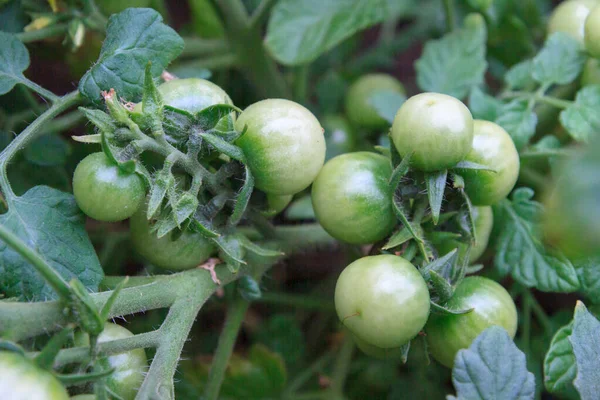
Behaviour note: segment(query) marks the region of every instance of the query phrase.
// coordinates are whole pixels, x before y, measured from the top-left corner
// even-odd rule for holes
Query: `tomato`
[[[69,395],[58,379],[53,376],[51,372],[45,370],[38,367],[34,363],[18,353],[5,351],[0,351],[0,398],[14,400],[69,400]]]
[[[355,335],[351,335],[357,347],[365,354],[374,358],[385,360],[392,360],[401,359],[404,352],[403,346],[391,348],[384,348],[373,345],[361,339]]]
[[[429,315],[430,299],[427,286],[419,271],[408,260],[392,255],[379,255],[364,257],[348,265],[338,278],[335,290],[335,305],[337,314],[343,325],[347,328],[359,339],[370,345],[386,349],[402,346],[418,334],[425,324]]]
[[[476,242],[471,248],[469,255],[469,263],[473,263],[482,256],[486,249],[488,244],[493,225],[493,212],[491,206],[482,206],[480,207],[474,207],[473,212],[475,220]],[[434,243],[439,252],[440,256],[446,254],[456,248],[459,248],[459,254],[463,254],[466,250],[466,244],[455,240],[449,240],[439,243]]]
[[[140,211],[133,215],[130,222],[131,241],[136,251],[151,263],[158,267],[171,270],[183,270],[193,268],[201,264],[209,258],[215,249],[212,243],[199,234],[187,230],[182,233],[178,232],[172,232],[159,239],[154,231],[152,233],[150,223],[146,217],[146,207],[141,207]]]
[[[350,152],[355,149],[357,144],[356,137],[354,130],[347,120],[342,115],[326,115],[321,120],[325,130],[326,150],[326,161],[338,155]]]
[[[585,62],[581,78],[581,86],[596,85],[600,85],[600,60],[594,58],[590,58]]]
[[[454,295],[446,304],[446,308],[458,310],[473,309],[470,313],[459,315],[448,315],[432,314],[425,327],[425,331],[429,350],[432,356],[442,364],[450,368],[452,367],[456,353],[461,349],[468,348],[476,337],[483,331],[491,326],[496,325],[503,327],[513,339],[517,328],[517,311],[513,300],[505,289],[498,283],[490,279],[477,276],[466,277],[456,288]]]
[[[267,194],[266,196],[268,208],[263,214],[264,215],[270,217],[278,214],[282,211],[288,206],[292,199],[294,195],[277,195]]]
[[[579,41],[583,44],[585,31],[584,26],[587,17],[593,8],[598,4],[597,0],[569,0],[563,2],[554,9],[548,21],[548,36],[556,32],[561,32],[566,33]]]
[[[391,204],[392,195],[388,181],[392,173],[391,162],[385,157],[376,153],[364,152],[356,152],[338,156],[327,162],[317,177],[312,188],[312,202],[317,220],[327,232],[335,238],[349,243],[358,244],[373,243],[386,237],[396,225],[396,218]]]
[[[585,21],[584,33],[585,31],[584,39],[586,50],[593,56],[591,57],[600,58],[600,6],[596,5],[589,14]]]
[[[391,132],[392,140],[402,158],[412,153],[411,166],[417,169],[425,171],[432,171],[450,168],[465,158],[470,149],[473,138],[473,119],[469,110],[462,102],[450,96],[436,93],[422,93],[408,99],[399,109],[394,119]]]
[[[465,179],[465,189],[474,205],[493,205],[507,196],[513,188],[518,178],[520,165],[518,152],[509,134],[500,126],[492,122],[480,120],[476,120],[474,126],[474,136],[471,150],[464,160],[491,167],[495,172],[490,171],[467,169],[457,171]]]
[[[73,179],[73,190],[76,202],[83,212],[96,220],[113,222],[127,219],[136,212],[145,197],[146,189],[143,179],[134,173],[128,174],[120,170],[118,166],[111,163],[104,153],[99,152],[88,155],[76,167]]]
[[[308,187],[313,181],[323,165],[326,151],[323,130],[319,122],[311,112],[300,104],[284,99],[268,99],[252,104],[240,115],[235,125],[236,130],[241,131],[247,126],[247,131],[235,142],[243,151],[247,159],[249,168],[254,176],[256,187],[266,193],[281,195],[288,195],[297,193]]]
[[[123,353],[107,356],[102,362],[102,367],[106,369],[114,368],[115,370],[112,375],[106,378],[106,383],[108,390],[114,394],[118,398],[125,400],[133,400],[144,379],[144,375],[147,369],[147,361],[146,354],[144,349],[135,349]],[[127,338],[134,336],[131,332],[122,326],[110,323],[105,323],[104,330],[98,337],[98,343]],[[75,334],[74,342],[76,346],[89,346],[89,340],[88,335],[80,331]]]
[[[345,108],[346,114],[353,124],[359,127],[373,130],[385,128],[389,123],[378,114],[376,110],[369,102],[372,95],[381,91],[390,91],[402,94],[406,94],[402,83],[390,75],[378,73],[379,74],[368,74],[361,77],[352,84],[348,90],[345,99]]]

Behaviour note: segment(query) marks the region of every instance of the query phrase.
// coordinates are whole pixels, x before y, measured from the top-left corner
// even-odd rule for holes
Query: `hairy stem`
[[[455,29],[454,4],[453,0],[442,0],[443,2],[446,20],[447,29],[448,31],[452,31]]]

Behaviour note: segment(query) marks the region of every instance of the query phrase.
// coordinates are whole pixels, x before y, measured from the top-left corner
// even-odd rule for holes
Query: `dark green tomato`
[[[393,348],[384,348],[373,345],[361,339],[355,335],[351,335],[356,345],[362,352],[371,357],[383,360],[396,360],[401,359],[404,353],[404,350],[402,346]]]
[[[396,225],[396,219],[391,203],[392,195],[388,181],[392,172],[390,161],[385,157],[376,153],[364,152],[356,152],[338,156],[327,162],[317,177],[312,188],[312,202],[317,220],[330,235],[337,239],[354,244],[362,244],[373,243],[386,237]]]
[[[548,21],[548,37],[556,32],[563,32],[578,40],[582,45],[584,42],[585,28],[585,22],[587,17],[593,8],[598,4],[597,0],[569,0],[561,3],[554,9]]]
[[[321,120],[325,131],[326,149],[326,161],[341,154],[352,152],[356,148],[357,142],[355,132],[346,119],[340,115],[326,115]]]
[[[592,10],[586,19],[585,24],[585,34],[584,38],[586,50],[595,58],[600,58],[600,6],[596,5]]]
[[[487,278],[476,276],[472,276],[464,279],[456,288],[452,298],[446,304],[446,308],[458,310],[473,309],[470,313],[459,315],[448,315],[432,314],[425,327],[425,331],[429,350],[432,356],[442,364],[450,368],[452,367],[456,353],[461,349],[468,348],[476,337],[486,329],[494,325],[502,326],[513,339],[517,328],[517,312],[514,302],[507,291],[498,283]]]
[[[288,195],[297,193],[308,187],[313,181],[323,165],[326,151],[323,130],[319,122],[311,112],[301,105],[291,101],[282,99],[268,99],[252,104],[238,118],[235,125],[236,130],[241,131],[247,126],[245,134],[240,137],[236,143],[243,151],[247,159],[249,167],[255,179],[256,187],[266,193],[280,195]]]
[[[493,225],[493,214],[491,206],[482,206],[480,207],[473,207],[473,212],[475,220],[475,228],[476,232],[475,239],[476,243],[471,248],[469,255],[469,263],[472,263],[476,261],[482,256],[486,249],[488,244]],[[446,254],[456,248],[459,248],[459,254],[463,255],[467,247],[465,243],[454,240],[447,240],[440,243],[434,243],[439,252],[440,256]]]
[[[471,149],[465,160],[492,168],[496,172],[470,169],[457,172],[465,179],[465,189],[474,205],[492,205],[497,203],[508,195],[515,185],[519,174],[520,164],[518,152],[509,134],[500,126],[492,122],[480,120],[476,120],[474,126],[474,136]]]
[[[581,78],[581,86],[596,85],[600,85],[600,60],[592,58],[589,58],[584,65],[584,66]]]
[[[359,340],[371,346],[387,349],[400,347],[416,336],[425,324],[429,315],[430,301],[428,288],[423,278],[415,266],[405,259],[392,255],[379,255],[361,258],[347,266],[338,278],[335,290],[335,305],[338,316],[343,325],[351,331]]]
[[[0,399],[15,400],[69,400],[69,395],[58,379],[53,376],[50,372],[40,368],[31,361],[16,352],[0,351]]]
[[[391,132],[392,141],[401,156],[405,157],[412,153],[411,166],[418,170],[428,171],[443,170],[451,167],[463,160],[471,148],[471,144],[473,140],[473,121],[470,111],[462,102],[453,97],[437,93],[422,93],[408,99],[399,109],[394,119]]]
[[[124,400],[133,400],[135,397],[143,381],[148,365],[145,350],[140,348],[117,354],[106,357],[101,362],[103,368],[106,369],[114,368],[115,372],[106,379],[107,388],[114,394]],[[127,338],[134,336],[129,330],[116,324],[106,323],[104,327],[104,331],[98,336],[98,343]],[[76,346],[89,346],[89,337],[84,332],[76,332],[74,342]]]
[[[146,217],[146,208],[142,207],[139,212],[133,215],[130,222],[131,241],[136,251],[152,264],[158,267],[171,270],[184,270],[196,267],[208,259],[215,250],[214,246],[206,239],[199,234],[188,231],[180,232],[172,232],[159,239],[154,231],[152,233],[150,223]]]
[[[118,166],[111,163],[104,153],[99,152],[88,155],[76,167],[73,179],[73,190],[76,202],[83,212],[96,220],[113,222],[127,219],[137,211],[146,194],[146,187],[141,177],[134,173],[128,174],[120,170]]]
[[[378,73],[380,74],[370,74],[362,76],[350,86],[345,98],[345,108],[346,114],[353,124],[359,127],[374,130],[384,128],[389,125],[387,121],[379,115],[375,108],[369,103],[371,95],[381,91],[390,91],[405,95],[405,91],[402,83],[392,76]]]

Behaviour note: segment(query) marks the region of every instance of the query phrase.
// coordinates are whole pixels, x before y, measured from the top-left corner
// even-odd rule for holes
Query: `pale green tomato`
[[[392,348],[382,348],[371,344],[367,342],[352,334],[352,337],[356,345],[363,353],[374,358],[385,360],[392,360],[401,359],[403,355],[404,351],[403,346]]]
[[[235,142],[244,152],[250,169],[255,179],[255,184],[257,188],[268,194],[287,195],[298,193],[308,187],[316,177],[324,163],[326,149],[323,129],[314,115],[307,109],[301,105],[285,99],[268,99],[252,104],[238,118],[235,125],[236,130],[241,131],[248,127],[245,133]]]
[[[590,58],[585,63],[581,78],[581,86],[596,85],[600,85],[600,60],[594,58]]]
[[[423,278],[415,266],[405,259],[392,255],[378,255],[364,257],[348,265],[338,278],[335,290],[335,305],[338,316],[343,325],[361,340],[373,346],[381,348],[396,348],[406,343],[418,334],[424,326],[429,316],[430,300],[428,288]]]
[[[292,199],[294,195],[280,195],[266,194],[268,209],[262,215],[269,216],[273,216],[278,214],[282,211],[288,206]]]
[[[40,368],[31,361],[20,354],[14,352],[4,351],[0,351],[0,399],[13,400],[69,400],[69,395],[58,379],[53,376],[50,372]]]
[[[316,218],[326,231],[335,238],[353,244],[362,244],[373,243],[386,237],[392,230],[396,224],[396,219],[392,206],[392,194],[389,185],[392,169],[389,159],[379,154],[367,152],[357,152],[340,155],[328,161],[319,174],[312,187],[312,202]]]
[[[114,368],[113,374],[106,379],[107,386],[110,391],[124,400],[134,400],[135,397],[144,379],[144,375],[148,368],[146,354],[144,349],[135,349],[122,353],[113,355],[106,357],[103,367],[107,369]],[[128,338],[134,336],[129,330],[116,324],[106,323],[103,331],[98,338],[99,343],[120,339]],[[74,340],[76,346],[89,346],[89,337],[84,332],[76,332]]]
[[[458,310],[473,309],[470,313],[458,315],[450,315],[432,314],[425,328],[426,337],[430,354],[442,364],[450,368],[452,367],[456,353],[461,349],[468,348],[476,337],[486,329],[494,325],[502,326],[513,339],[517,328],[517,312],[516,307],[509,293],[498,283],[487,278],[475,276],[465,278],[457,287],[451,299],[447,302],[446,308]]]
[[[405,157],[412,153],[411,166],[418,170],[428,171],[443,170],[451,167],[463,160],[471,148],[471,144],[473,140],[473,121],[471,113],[463,103],[455,98],[447,95],[436,93],[422,93],[408,99],[399,109],[394,119],[391,132],[393,143],[401,156]]]
[[[388,126],[388,122],[378,114],[376,110],[369,102],[370,96],[380,91],[390,91],[405,95],[405,91],[402,83],[392,76],[387,74],[377,73],[375,74],[368,74],[361,77],[350,86],[345,98],[345,108],[346,114],[352,123],[359,127],[376,130]]]
[[[563,2],[554,9],[549,19],[547,28],[548,32],[548,36],[556,32],[562,32],[568,34],[583,44],[584,42],[585,28],[584,28],[586,19],[593,8],[598,4],[598,0],[568,0]]]
[[[600,6],[595,6],[590,13],[587,18],[585,22],[585,33],[584,40],[586,49],[592,56],[596,58],[600,58]]]
[[[472,143],[472,148],[465,160],[492,168],[496,172],[470,169],[458,170],[458,173],[465,179],[465,189],[470,199],[474,205],[493,205],[506,197],[513,188],[519,175],[520,163],[518,152],[509,134],[500,126],[492,122],[480,120],[476,120],[474,126],[475,134]]]

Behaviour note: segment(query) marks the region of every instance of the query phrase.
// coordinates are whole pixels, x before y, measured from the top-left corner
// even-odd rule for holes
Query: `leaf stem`
[[[60,35],[66,33],[68,29],[68,23],[61,23],[37,30],[27,32],[23,32],[16,34],[17,38],[24,43],[28,43],[33,42]]]
[[[42,87],[36,83],[28,79],[25,79],[20,81],[20,83],[39,94],[41,96],[45,98],[53,103],[56,103],[60,98],[60,97],[48,90]]]
[[[453,0],[442,0],[444,8],[446,20],[447,30],[450,32],[454,30],[455,29],[454,4]]]
[[[268,14],[271,8],[278,0],[262,0],[256,9],[251,17],[249,24],[252,29],[259,29],[266,20],[269,14]]]
[[[332,376],[332,383],[330,389],[331,399],[343,399],[343,389],[349,369],[355,345],[353,340],[349,334],[346,334],[342,345],[340,349],[334,364]]]
[[[204,399],[209,400],[217,400],[229,360],[233,352],[234,346],[240,329],[250,303],[240,296],[236,296],[228,308],[226,319],[210,369],[204,393]]]
[[[532,158],[539,158],[562,157],[569,157],[575,154],[573,151],[566,149],[546,149],[542,150],[527,150],[518,155],[521,159]]]
[[[554,330],[553,325],[550,319],[543,308],[529,289],[525,289],[522,293],[525,299],[526,297],[536,318],[548,335],[552,335]]]
[[[558,108],[563,109],[570,107],[570,106],[575,103],[573,101],[565,100],[550,96],[546,96],[542,95],[543,96],[536,96],[535,100]]]

